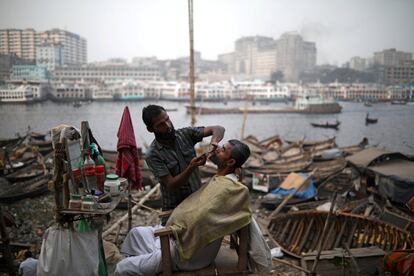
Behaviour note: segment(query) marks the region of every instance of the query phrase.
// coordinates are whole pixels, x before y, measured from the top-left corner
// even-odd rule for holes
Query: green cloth
[[[250,205],[249,191],[247,187],[224,176],[214,176],[211,181],[189,196],[178,206],[174,210],[166,224],[173,232],[177,245],[181,260],[189,260],[198,249],[203,248],[210,243],[224,236],[232,233],[250,223],[252,211]]]

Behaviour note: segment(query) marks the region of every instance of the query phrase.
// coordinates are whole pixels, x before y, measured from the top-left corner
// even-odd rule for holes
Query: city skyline
[[[395,1],[347,1],[347,4],[336,1],[255,1],[254,6],[247,1],[194,1],[195,48],[202,53],[202,57],[208,59],[217,59],[218,55],[233,51],[235,41],[241,37],[261,35],[276,39],[285,32],[296,31],[307,40],[315,42],[317,49],[317,64],[329,63],[339,65],[347,61],[353,56],[372,57],[373,53],[388,48],[396,48],[403,51],[414,52],[414,40],[409,29],[414,23],[414,19],[410,17],[410,11],[414,9],[414,1],[399,0]],[[61,28],[78,34],[88,40],[88,61],[93,62],[119,57],[130,60],[138,56],[156,56],[161,59],[171,59],[188,55],[188,36],[187,1],[125,1],[121,3],[113,1],[56,1],[42,0],[29,2],[2,0],[0,4],[0,29],[9,28],[34,28],[37,32],[53,28]]]

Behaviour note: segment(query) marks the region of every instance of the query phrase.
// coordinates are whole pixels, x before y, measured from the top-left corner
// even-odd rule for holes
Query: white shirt
[[[36,276],[37,274],[37,268],[38,260],[35,259],[30,257],[28,258],[20,264],[19,269],[19,275],[28,276]]]

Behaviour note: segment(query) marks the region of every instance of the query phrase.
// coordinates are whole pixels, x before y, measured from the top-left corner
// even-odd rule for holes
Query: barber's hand
[[[194,168],[200,166],[204,165],[206,162],[207,158],[207,154],[202,154],[204,155],[201,155],[197,157],[195,157],[191,160],[190,165],[190,166]]]
[[[212,155],[214,155],[216,148],[217,150],[218,144],[217,142],[211,142],[209,146],[208,153],[207,152],[207,156],[208,160]]]

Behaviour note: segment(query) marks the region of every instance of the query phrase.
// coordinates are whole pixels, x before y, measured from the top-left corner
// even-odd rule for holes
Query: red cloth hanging
[[[116,162],[116,173],[118,176],[127,178],[131,186],[131,189],[141,189],[142,185],[141,176],[141,169],[139,165],[139,160],[138,151],[135,138],[132,122],[129,111],[128,106],[125,106],[124,110],[118,131],[117,136],[118,137],[117,150],[118,154]]]

